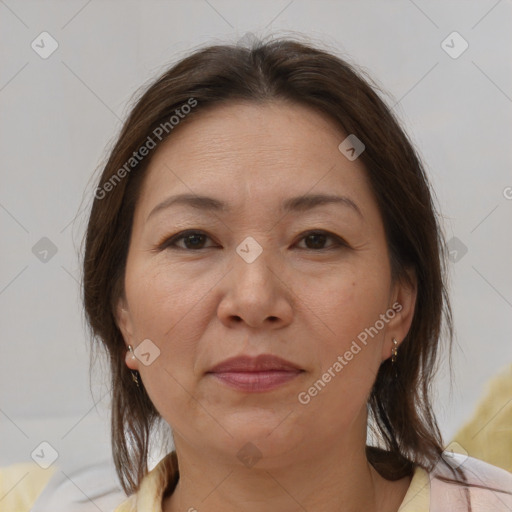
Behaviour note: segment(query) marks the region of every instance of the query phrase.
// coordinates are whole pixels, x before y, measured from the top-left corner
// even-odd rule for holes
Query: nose
[[[233,256],[233,267],[226,277],[223,282],[225,288],[217,312],[219,318],[227,326],[231,327],[235,324],[240,324],[244,323],[251,328],[271,327],[277,329],[288,325],[292,320],[294,295],[291,288],[291,283],[287,282],[285,274],[281,268],[277,268],[276,262],[271,262],[270,250],[264,250],[255,260],[250,263],[246,261],[236,253]]]

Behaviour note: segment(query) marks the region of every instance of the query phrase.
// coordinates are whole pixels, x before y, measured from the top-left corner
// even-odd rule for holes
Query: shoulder
[[[123,499],[127,496],[115,482],[115,473],[109,458],[85,467],[81,462],[68,463],[64,466],[51,465],[45,469],[34,462],[16,464],[0,468],[0,512],[28,511],[37,512],[52,510],[71,510],[75,512],[89,512],[93,510],[110,510]],[[84,495],[90,499],[84,501]]]
[[[145,475],[140,484],[138,491],[120,504],[113,512],[135,512],[144,511],[161,512],[163,498],[167,492],[172,492],[179,478],[179,472],[176,452],[172,451],[159,461],[155,467]]]
[[[484,511],[503,512],[512,510],[512,473],[477,459],[460,454],[445,452],[445,462],[440,461],[429,475],[431,491],[430,499],[431,505],[430,512],[441,512],[447,510],[454,512],[471,510],[475,512]],[[455,474],[456,469],[460,474]],[[471,505],[468,509],[468,501]]]
[[[47,469],[43,469],[34,463],[20,463],[0,468],[0,511],[25,510],[30,509],[53,475],[55,470],[53,467]]]
[[[136,501],[136,495],[134,494],[124,501],[116,508],[115,508],[114,512],[136,512],[137,508]]]

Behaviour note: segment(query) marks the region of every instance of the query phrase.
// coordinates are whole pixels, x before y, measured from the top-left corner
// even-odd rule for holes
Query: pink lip
[[[303,372],[299,367],[292,363],[276,356],[264,354],[257,357],[243,356],[231,358],[215,366],[207,373],[212,375],[231,387],[241,391],[250,392],[260,392],[272,390],[284,384],[297,376]]]

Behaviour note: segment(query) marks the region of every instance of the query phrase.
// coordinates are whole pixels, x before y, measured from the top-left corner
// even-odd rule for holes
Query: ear
[[[386,338],[383,344],[382,361],[391,357],[393,346],[393,337],[398,341],[398,346],[400,345],[408,333],[413,320],[417,296],[417,279],[413,269],[407,269],[406,271],[409,279],[400,279],[393,287],[390,297],[391,301],[389,306],[395,313],[392,319],[388,322]]]
[[[117,325],[120,330],[125,342],[126,348],[126,352],[125,361],[127,366],[132,370],[138,370],[138,359],[128,349],[128,345],[131,345],[134,351],[136,346],[134,342],[135,338],[133,333],[134,331],[132,318],[125,299],[122,296],[119,300],[116,307],[115,319]]]

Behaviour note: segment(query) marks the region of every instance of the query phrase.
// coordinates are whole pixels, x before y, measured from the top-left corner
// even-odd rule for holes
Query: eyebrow
[[[361,211],[355,202],[348,197],[344,196],[325,194],[311,194],[287,199],[282,203],[281,207],[282,213],[303,212],[321,206],[332,204],[336,204],[350,208],[363,218]],[[168,197],[154,208],[147,217],[146,222],[156,213],[175,205],[184,205],[202,211],[228,212],[232,210],[227,204],[220,200],[210,197],[202,195],[186,194],[186,193]]]

